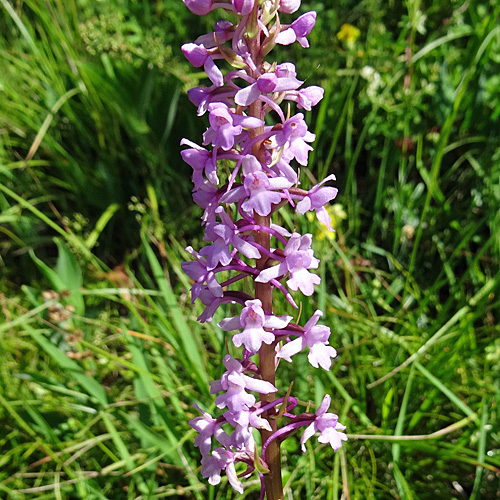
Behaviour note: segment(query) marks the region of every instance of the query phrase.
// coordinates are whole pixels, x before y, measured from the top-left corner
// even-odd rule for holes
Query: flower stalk
[[[188,91],[189,99],[197,106],[199,115],[208,114],[209,126],[203,135],[203,147],[187,139],[181,140],[183,158],[193,169],[193,199],[204,211],[202,218],[207,245],[198,252],[187,247],[194,260],[182,264],[183,270],[192,280],[192,301],[200,300],[205,308],[198,321],[211,321],[222,304],[232,303],[241,308],[239,315],[223,319],[219,324],[223,331],[232,332],[233,351],[242,353],[236,359],[228,352],[224,357],[225,370],[220,379],[211,383],[211,392],[217,395],[215,404],[224,414],[215,418],[195,405],[202,415],[191,420],[190,424],[198,433],[195,443],[202,455],[202,475],[213,485],[218,484],[224,471],[231,486],[239,493],[243,492],[242,479],[257,471],[261,478],[261,499],[283,500],[280,443],[298,429],[305,427],[301,440],[302,450],[308,438],[319,432],[319,443],[329,443],[336,451],[347,438],[335,414],[327,413],[331,398],[327,394],[315,413],[293,414],[298,401],[288,391],[283,398],[276,386],[276,368],[280,360],[291,362],[294,355],[306,348],[311,366],[329,370],[337,351],[329,345],[330,328],[317,324],[323,313],[317,310],[303,327],[273,307],[273,292],[282,293],[291,306],[298,309],[293,296],[299,293],[310,297],[321,280],[313,271],[320,265],[311,247],[312,235],[289,231],[273,222],[273,213],[290,206],[298,215],[314,210],[318,220],[333,231],[326,206],[337,194],[337,189],[324,184],[336,179],[331,175],[309,190],[299,188],[300,181],[294,163],[306,166],[315,136],[309,132],[301,111],[291,115],[291,109],[309,110],[323,98],[323,89],[315,86],[303,88],[292,63],[267,62],[266,58],[276,44],[287,45],[297,42],[306,49],[309,45],[307,37],[315,25],[316,12],[307,12],[288,24],[281,23],[280,14],[293,14],[301,6],[299,0],[182,0],[193,13],[202,15],[219,8],[233,15],[234,22],[222,19],[216,23],[213,31],[182,47],[184,55],[196,67],[203,67],[211,84]],[[243,280],[253,280],[254,297],[236,288]],[[238,461],[247,465],[243,471],[235,471]],[[229,173],[220,167],[222,163],[233,166]],[[224,74],[219,66],[223,61],[229,64]],[[260,432],[260,450],[258,443],[256,432]]]
[[[278,440],[274,440],[268,448],[267,453],[263,452],[263,457],[267,464],[270,472],[264,476],[265,489],[268,500],[283,500],[283,493],[281,473],[281,458]],[[274,340],[270,345],[263,343],[259,351],[259,366],[262,379],[267,381],[275,386],[275,374],[276,348],[277,340]],[[272,314],[272,284],[255,282],[255,295],[262,303],[262,308]],[[262,443],[266,442],[272,434],[277,432],[277,421],[273,417],[276,413],[275,409],[273,408],[265,412],[264,417],[270,424],[271,430],[264,428],[260,430]],[[263,231],[257,231],[256,240],[260,245],[268,250],[270,249],[270,234]],[[270,227],[270,216],[265,217],[254,214],[256,223],[265,227]],[[260,399],[263,404],[274,402],[275,398],[274,392],[269,394],[261,394]],[[257,260],[256,266],[259,271],[266,269],[268,258],[264,255],[261,259]]]

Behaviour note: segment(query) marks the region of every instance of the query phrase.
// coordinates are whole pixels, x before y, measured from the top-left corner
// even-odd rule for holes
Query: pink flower
[[[222,288],[216,279],[213,270],[208,268],[207,260],[203,257],[190,246],[185,249],[197,260],[181,263],[181,267],[186,274],[196,282],[192,289],[192,299],[193,303],[199,295],[205,282],[208,288],[215,297],[222,297],[223,293]]]
[[[205,62],[208,57],[208,52],[206,48],[202,44],[200,45],[193,43],[188,43],[181,46],[181,49],[184,55],[188,60],[194,67],[201,67]]]
[[[304,332],[300,337],[284,345],[277,353],[277,357],[285,360],[291,363],[291,357],[301,351],[307,346],[310,348],[308,359],[312,366],[316,368],[320,366],[328,371],[331,367],[332,359],[336,357],[337,353],[335,349],[327,344],[331,333],[328,327],[316,324],[323,313],[317,310],[304,327]]]
[[[228,41],[233,37],[234,31],[234,26],[230,21],[226,20],[220,20],[215,23],[214,32],[199,36],[195,41],[195,44],[202,45],[208,49],[215,48],[219,44],[223,44]]]
[[[272,373],[268,374],[264,367],[277,367],[276,358],[291,361],[291,357],[308,346],[308,361],[315,367],[330,368],[337,351],[329,345],[330,328],[317,324],[322,313],[317,310],[303,328],[291,322],[291,316],[274,316],[263,289],[280,291],[293,307],[297,306],[289,290],[311,296],[322,279],[311,271],[320,267],[311,247],[311,235],[290,234],[285,228],[273,223],[270,215],[288,203],[300,214],[315,210],[318,221],[331,224],[325,205],[335,198],[338,189],[323,184],[335,178],[331,175],[308,191],[299,188],[299,177],[292,160],[305,167],[316,136],[309,131],[302,112],[290,117],[289,102],[295,102],[298,109],[310,110],[323,98],[324,90],[316,85],[301,89],[294,64],[267,61],[267,56],[276,44],[288,45],[296,41],[304,47],[310,46],[307,38],[316,23],[316,12],[306,12],[289,25],[281,25],[277,13],[291,14],[299,9],[302,0],[182,0],[193,13],[203,15],[220,8],[231,15],[233,22],[221,19],[210,32],[182,46],[182,53],[195,68],[203,68],[211,82],[210,86],[201,85],[188,91],[188,97],[197,107],[198,116],[208,112],[209,126],[203,135],[202,147],[184,138],[182,157],[192,169],[193,199],[203,210],[204,241],[208,242],[199,253],[188,246],[193,261],[182,263],[182,268],[192,281],[192,300],[200,299],[205,308],[198,321],[211,321],[221,304],[237,304],[241,313],[218,322],[222,330],[231,332],[234,346],[242,349],[242,361],[226,354],[223,359],[225,370],[220,379],[211,383],[210,392],[216,394],[215,405],[224,412],[217,418],[198,408],[201,414],[188,422],[198,433],[195,443],[202,455],[202,475],[212,485],[219,484],[224,471],[233,490],[243,494],[241,479],[255,470],[273,472],[271,464],[266,464],[266,449],[302,427],[307,427],[302,436],[301,446],[318,431],[320,443],[329,443],[336,451],[346,437],[336,415],[327,412],[331,397],[326,396],[316,413],[292,414],[297,402],[294,396],[257,398],[256,394],[269,395],[277,391]],[[252,279],[257,283],[270,283],[269,287],[255,286],[255,298],[247,293]],[[257,456],[255,437],[258,430],[262,431],[261,453]],[[297,337],[276,351],[277,339]],[[247,467],[236,472],[236,462],[243,462]],[[260,498],[264,498],[267,481],[263,481]],[[281,415],[276,429],[273,416]],[[227,71],[217,65],[228,62]],[[258,352],[260,360],[251,361]]]
[[[202,471],[202,477],[207,478],[210,485],[216,485],[220,483],[221,477],[221,473],[224,469],[225,471],[229,482],[234,490],[241,494],[243,493],[243,487],[237,476],[235,468],[236,453],[222,448],[216,448],[211,455],[204,456],[201,462],[203,466]]]
[[[307,48],[309,47],[309,43],[306,37],[310,34],[315,24],[316,18],[316,11],[311,11],[302,15],[291,24],[289,28],[282,31],[279,34],[276,38],[276,43],[283,45],[288,45],[296,41],[298,41],[302,47]]]
[[[255,281],[266,283],[273,279],[277,278],[284,275],[289,271],[290,277],[287,284],[291,290],[296,291],[299,289],[305,295],[310,296],[314,291],[314,285],[318,284],[322,281],[318,276],[308,272],[308,269],[317,269],[319,265],[319,260],[314,257],[311,247],[311,234],[307,234],[302,236],[297,233],[293,233],[284,249],[285,259],[280,264],[268,268],[261,271]]]
[[[207,455],[210,451],[212,444],[212,436],[215,436],[218,441],[226,447],[231,446],[231,438],[222,429],[222,423],[217,423],[217,420],[212,418],[208,413],[202,410],[195,404],[191,405],[196,408],[203,416],[194,418],[189,421],[189,425],[199,433],[195,440],[195,446],[199,447],[200,451],[203,456]]]
[[[308,159],[308,154],[313,148],[307,143],[315,141],[315,135],[308,131],[306,122],[304,120],[304,116],[302,113],[298,113],[286,121],[283,125],[282,129],[276,134],[275,139],[277,146],[285,146],[283,156],[289,161],[294,158],[302,165],[307,165]]]
[[[263,171],[250,173],[246,176],[244,182],[244,187],[249,196],[248,200],[243,203],[242,207],[245,211],[250,212],[254,210],[260,215],[265,216],[271,213],[273,204],[280,204],[282,195],[274,190],[281,190],[290,188],[293,184],[289,181],[281,177],[269,178]]]
[[[236,139],[243,131],[243,129],[252,129],[263,125],[263,121],[253,117],[247,117],[233,113],[231,111],[225,103],[212,103],[208,105],[209,115],[210,127],[203,135],[204,140],[202,144],[206,145],[212,143],[213,146],[220,146],[226,151],[232,148]]]
[[[297,213],[302,214],[315,209],[318,220],[323,224],[331,231],[333,231],[331,224],[331,218],[326,209],[325,205],[335,198],[338,193],[338,189],[331,187],[322,187],[323,184],[331,180],[336,180],[335,176],[332,174],[327,177],[317,185],[313,187],[303,199],[297,204],[296,209]]]
[[[211,393],[226,391],[224,394],[217,396],[216,401],[217,408],[223,408],[227,407],[230,412],[234,414],[238,414],[250,408],[255,404],[256,400],[254,396],[246,392],[246,389],[263,394],[267,394],[278,391],[271,383],[248,376],[243,373],[243,365],[229,355],[225,355],[223,362],[227,370],[222,376],[220,380],[211,382]]]
[[[194,143],[186,139],[181,140],[181,145],[188,145],[193,147],[181,151],[181,155],[184,161],[193,168],[193,182],[195,191],[203,185],[203,170],[207,178],[212,184],[216,185],[219,181],[216,172],[216,168],[212,159],[212,156],[210,152]]]
[[[204,213],[202,217],[203,224],[215,220],[215,211],[217,207],[218,200],[217,191],[217,187],[208,180],[203,180],[203,182],[198,189],[193,192],[193,199],[195,203],[204,209]]]
[[[249,15],[252,10],[253,9],[255,0],[232,0],[232,1],[235,11],[243,15]]]
[[[297,103],[297,107],[300,109],[305,109],[309,111],[315,106],[317,105],[324,95],[324,89],[320,87],[316,86],[311,86],[300,90],[296,93],[296,97],[294,99]],[[291,97],[287,95],[287,98],[291,98]]]
[[[245,306],[239,316],[227,318],[221,321],[218,326],[225,331],[231,331],[236,329],[243,328],[243,332],[233,336],[233,344],[237,347],[243,346],[252,354],[258,353],[262,343],[271,344],[275,339],[275,335],[263,328],[274,329],[281,329],[286,327],[292,318],[291,316],[283,316],[277,317],[269,314],[265,314],[262,308],[262,302],[258,299],[245,301]]]
[[[292,91],[298,88],[303,82],[300,81],[293,77],[283,76],[276,73],[264,73],[263,75],[259,76],[255,82],[237,92],[235,96],[235,103],[244,106],[248,106],[258,99],[261,94],[268,94],[274,92]]]
[[[232,444],[236,449],[245,450],[253,450],[255,442],[253,438],[252,428],[257,429],[264,429],[271,431],[272,429],[268,421],[258,415],[256,410],[244,410],[237,414],[233,414],[227,410],[224,414],[226,421],[235,427],[235,431],[231,434]]]
[[[202,303],[202,304],[206,306],[204,311],[202,313],[197,319],[202,323],[213,320],[213,316],[221,303],[222,297],[215,296],[208,286],[202,286],[198,293],[198,297]]]
[[[301,445],[303,452],[306,452],[305,442],[317,432],[319,431],[320,435],[318,439],[319,443],[330,444],[335,452],[342,446],[342,441],[347,441],[347,437],[345,433],[339,431],[345,430],[345,426],[338,422],[338,417],[336,414],[326,413],[330,405],[331,399],[329,395],[326,394],[320,406],[315,413],[316,419],[305,430],[301,438]]]

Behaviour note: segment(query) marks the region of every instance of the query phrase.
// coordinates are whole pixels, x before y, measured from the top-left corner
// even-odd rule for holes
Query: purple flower
[[[262,171],[248,174],[245,178],[244,183],[244,189],[250,198],[242,204],[242,208],[248,212],[254,210],[260,215],[265,216],[271,213],[273,204],[281,203],[282,195],[272,190],[281,190],[290,188],[293,184],[289,181],[281,177],[270,178]]]
[[[202,116],[207,110],[209,105],[213,102],[225,103],[228,106],[232,105],[232,98],[234,97],[235,91],[220,92],[220,87],[214,85],[207,87],[202,85],[188,90],[188,98],[193,104],[197,106],[197,112],[198,116]]]
[[[192,196],[195,203],[204,209],[204,213],[202,217],[203,224],[211,221],[215,221],[215,211],[217,207],[218,203],[217,186],[213,184],[208,180],[204,180],[203,183],[198,190],[194,191]]]
[[[266,216],[270,214],[272,210],[272,205],[280,203],[284,195],[272,191],[275,190],[283,190],[291,187],[293,183],[282,177],[269,177],[262,171],[262,167],[259,161],[253,155],[247,155],[242,159],[243,169],[243,173],[245,177],[243,186],[238,186],[227,191],[220,199],[220,203],[234,203],[242,200],[248,197],[246,201],[242,203],[242,209],[250,213],[254,210],[260,215]]]
[[[317,310],[304,327],[304,332],[300,337],[284,345],[277,353],[277,357],[285,360],[291,363],[291,357],[301,351],[307,346],[310,348],[308,359],[312,366],[316,368],[320,366],[328,371],[331,367],[332,359],[336,357],[337,353],[335,349],[327,344],[331,333],[327,326],[317,325],[318,320],[323,314],[321,311]]]
[[[192,290],[192,302],[194,302],[199,295],[202,289],[202,285],[206,283],[208,288],[214,296],[219,297],[223,296],[222,288],[215,278],[214,272],[208,268],[207,260],[189,246],[185,249],[197,260],[188,262],[182,262],[181,267],[186,274],[195,281]]]
[[[286,160],[290,160],[294,158],[302,165],[307,165],[309,151],[313,149],[307,142],[311,142],[315,140],[315,135],[308,131],[306,122],[304,120],[304,116],[301,112],[288,119],[284,124],[282,128],[275,136],[275,141],[277,146],[285,146],[283,154]]]
[[[255,404],[256,400],[254,396],[246,392],[246,389],[263,394],[267,394],[278,391],[271,383],[244,375],[243,365],[229,355],[225,355],[223,362],[227,370],[222,376],[220,380],[211,382],[211,393],[226,391],[224,394],[217,396],[216,401],[217,408],[222,408],[227,407],[230,412],[234,414],[240,414],[241,412],[250,408]]]
[[[214,43],[216,38],[218,43],[220,44],[224,43],[232,38],[234,31],[234,25],[230,21],[226,20],[220,20],[215,23],[214,30]],[[217,45],[215,42],[213,46]]]
[[[231,245],[239,251],[244,256],[251,259],[259,259],[261,255],[257,248],[253,244],[253,237],[249,236],[243,237],[236,236],[237,227],[236,225],[222,207],[215,210],[221,219],[222,224],[218,224],[214,227],[214,231],[219,237],[223,238],[227,245]]]
[[[195,67],[201,67],[205,62],[208,57],[208,52],[206,48],[202,44],[200,45],[193,43],[188,43],[181,46],[181,50],[188,61]]]
[[[262,166],[258,159],[254,156],[250,154],[251,155],[245,155],[242,160],[242,167],[243,175],[246,176],[252,173],[262,171]]]
[[[267,94],[276,91],[280,91],[277,89],[281,83],[275,73],[265,73],[258,77],[256,82],[258,90],[263,93]]]
[[[205,72],[209,78],[216,87],[222,87],[223,83],[223,74],[216,65],[212,57],[207,57],[204,64],[204,68]]]
[[[244,410],[237,414],[227,411],[224,413],[224,417],[228,423],[236,428],[230,437],[232,441],[232,446],[237,449],[244,450],[254,450],[254,443],[252,428],[257,429],[264,429],[271,431],[272,429],[268,421],[257,414],[257,410]]]
[[[195,41],[195,44],[202,45],[208,49],[215,48],[218,44],[221,45],[228,41],[233,37],[234,31],[234,25],[230,21],[226,20],[220,20],[215,23],[214,32],[199,36]]]
[[[225,243],[230,237],[230,229],[221,224],[215,223],[207,224],[205,238],[206,239],[213,241],[213,244],[203,247],[199,253],[207,258],[207,270],[213,270],[220,264],[225,267],[230,264],[233,258],[229,246]],[[219,234],[216,233],[215,229],[223,229],[218,231]]]
[[[181,155],[184,161],[193,168],[193,178],[194,190],[198,190],[202,186],[204,178],[203,177],[203,170],[207,178],[212,184],[217,185],[219,182],[216,171],[216,166],[212,160],[212,156],[210,152],[187,139],[182,139],[180,145],[188,145],[192,148],[181,151]]]
[[[199,116],[203,115],[206,111],[209,103],[212,101],[213,95],[212,91],[216,88],[215,86],[207,87],[202,85],[202,86],[195,87],[188,90],[187,94],[190,101],[198,108],[197,113]]]
[[[202,303],[202,304],[206,306],[203,312],[197,319],[202,323],[211,321],[215,312],[221,303],[222,297],[219,297],[213,293],[211,289],[207,286],[202,286],[198,292],[198,297]]]
[[[210,485],[216,485],[220,483],[221,477],[221,473],[224,469],[225,471],[229,482],[233,489],[234,489],[241,494],[243,493],[243,487],[237,476],[235,468],[236,453],[219,447],[213,450],[212,454],[204,457],[201,462],[203,466],[202,471],[202,477],[207,478]]]
[[[243,332],[233,336],[233,344],[237,347],[243,346],[252,354],[258,353],[262,343],[271,344],[275,339],[275,335],[263,329],[265,328],[276,329],[281,329],[286,327],[292,318],[291,316],[282,316],[278,317],[264,313],[262,306],[262,302],[258,299],[245,301],[245,306],[239,316],[227,318],[221,321],[218,326],[225,331],[231,331],[236,329],[243,328]]]
[[[222,223],[214,222],[207,225],[204,239],[208,241],[213,241],[213,244],[205,247],[200,250],[200,254],[207,257],[208,270],[214,269],[219,263],[223,266],[229,265],[232,260],[232,253],[229,246],[232,246],[245,256],[252,259],[257,259],[261,257],[260,253],[255,246],[245,239],[236,235],[237,227],[226,213],[223,208],[219,206],[214,212],[222,219]]]
[[[320,87],[316,86],[312,86],[305,88],[298,91],[293,99],[288,95],[285,97],[288,99],[296,100],[298,109],[304,109],[310,111],[313,107],[317,105],[319,101],[323,99],[324,93],[324,89]]]
[[[195,443],[202,455],[202,475],[213,485],[219,484],[224,471],[232,488],[241,494],[244,489],[239,479],[252,473],[258,464],[261,478],[266,470],[273,474],[272,465],[266,463],[266,450],[299,428],[307,426],[301,440],[301,446],[317,431],[320,443],[330,443],[336,451],[346,437],[336,415],[327,412],[331,400],[327,395],[315,414],[292,415],[297,400],[291,396],[280,416],[292,422],[274,427],[272,413],[289,398],[263,398],[257,403],[256,396],[275,393],[274,378],[263,370],[263,365],[281,358],[290,362],[292,356],[308,347],[308,359],[314,367],[330,368],[337,351],[329,345],[330,328],[317,324],[322,313],[317,310],[303,327],[290,323],[292,316],[275,316],[261,292],[265,287],[256,287],[255,298],[242,291],[247,288],[233,285],[244,280],[266,283],[282,293],[294,308],[298,308],[289,290],[310,296],[321,279],[310,271],[320,267],[311,247],[311,235],[292,234],[272,222],[270,215],[289,202],[299,215],[315,209],[318,220],[331,228],[330,217],[325,207],[337,194],[337,189],[323,184],[335,178],[331,175],[308,191],[299,188],[298,174],[291,164],[292,160],[305,167],[316,136],[308,130],[302,112],[289,117],[286,101],[294,101],[298,109],[310,110],[323,98],[324,90],[316,85],[301,89],[303,82],[297,79],[295,65],[289,62],[278,64],[264,59],[276,44],[287,45],[297,41],[304,47],[310,46],[307,38],[316,23],[316,12],[307,12],[288,25],[280,25],[279,13],[291,14],[299,9],[302,0],[182,0],[194,14],[204,15],[217,8],[223,9],[235,22],[219,20],[212,31],[181,47],[182,53],[195,68],[203,68],[212,85],[190,89],[187,96],[197,107],[198,116],[208,112],[209,126],[203,135],[202,147],[186,139],[181,140],[183,160],[192,168],[193,199],[204,211],[202,218],[205,245],[199,253],[187,247],[194,260],[182,263],[182,269],[194,283],[191,291],[193,303],[198,298],[205,307],[198,321],[211,321],[220,305],[230,303],[241,305],[239,316],[227,317],[218,323],[222,330],[231,332],[234,346],[242,349],[242,361],[226,354],[223,359],[225,370],[220,379],[211,383],[210,392],[216,395],[215,404],[224,414],[216,418],[198,408],[201,415],[190,420],[189,425],[198,432]],[[263,431],[261,453],[256,455],[255,431]],[[295,339],[278,348],[276,340],[291,337]],[[236,462],[242,462],[248,467],[236,474]],[[218,65],[225,61],[231,67],[223,73]],[[267,481],[262,481],[261,499],[265,496]],[[258,352],[264,357],[258,361],[251,360]],[[271,115],[279,119],[273,125]]]
[[[203,144],[206,145],[212,143],[213,147],[220,146],[226,151],[232,148],[236,139],[243,131],[243,129],[253,129],[263,125],[262,120],[252,117],[246,117],[232,113],[226,104],[222,103],[212,103],[208,105],[210,127],[203,135],[204,140]]]
[[[283,157],[277,149],[270,150],[272,151],[267,150],[265,154],[266,154],[266,162],[268,165],[272,164],[271,170],[276,173],[277,176],[282,176],[284,177],[293,184],[297,184],[298,180],[297,173]]]
[[[290,279],[286,282],[290,289],[294,291],[300,290],[304,295],[309,296],[314,292],[314,285],[318,284],[322,281],[318,276],[308,272],[308,269],[317,269],[319,265],[319,260],[314,257],[311,247],[311,234],[307,234],[303,236],[297,233],[293,233],[284,249],[285,259],[280,264],[268,268],[261,271],[255,281],[266,283],[273,279],[285,275],[288,271],[290,274]]]
[[[237,124],[232,120],[234,116],[226,105],[219,103],[213,103],[209,105],[209,119],[211,127],[204,133],[203,137],[204,139],[203,144],[213,144],[213,146],[221,146],[224,150],[228,150],[233,147],[236,137],[242,133],[243,129],[241,125]]]
[[[208,51],[203,44],[188,43],[183,45],[181,49],[187,60],[195,67],[199,67],[203,65],[205,72],[216,88],[223,86],[223,76],[221,72],[215,64],[212,57],[209,55]]]
[[[263,75],[259,76],[255,82],[245,88],[238,91],[235,96],[235,103],[242,106],[247,106],[257,100],[261,94],[268,94],[274,92],[292,91],[298,88],[303,82],[300,81],[293,77],[284,76],[273,73],[264,73]]]
[[[339,189],[331,187],[322,187],[322,185],[328,181],[336,179],[334,175],[332,174],[327,177],[317,185],[313,187],[303,199],[297,204],[296,209],[297,213],[303,214],[311,210],[316,210],[316,214],[319,221],[326,226],[330,231],[334,231],[331,225],[331,218],[324,206],[336,197]]]
[[[195,440],[195,446],[199,447],[200,451],[203,456],[207,455],[210,451],[212,443],[212,437],[214,434],[216,438],[223,446],[228,447],[231,445],[231,438],[222,429],[222,423],[217,423],[217,420],[212,418],[210,414],[202,410],[195,404],[191,405],[196,408],[204,416],[200,417],[195,417],[188,422],[191,427],[199,433]]]
[[[342,441],[347,441],[347,437],[345,433],[339,431],[345,430],[345,426],[339,423],[337,415],[330,413],[326,413],[330,405],[331,397],[326,394],[320,406],[315,413],[316,419],[305,430],[301,438],[301,445],[303,452],[306,452],[305,442],[319,430],[320,434],[318,440],[321,443],[331,445],[334,451],[337,451],[342,445]]]
[[[296,78],[297,74],[296,73],[295,65],[293,63],[289,62],[285,62],[280,64],[276,66],[276,74],[278,77],[287,78]]]
[[[227,416],[229,412],[226,411],[224,415],[229,422],[235,427],[231,435],[232,445],[236,449],[240,450],[242,449],[246,449],[250,450],[255,448],[255,440],[254,440],[252,428],[249,427],[248,422],[244,425],[241,425],[235,422],[231,422]],[[240,412],[240,416],[246,415],[250,412],[246,411]]]
[[[298,41],[302,47],[307,48],[310,46],[306,37],[309,35],[314,27],[316,19],[316,11],[311,11],[302,15],[291,24],[289,28],[280,32],[276,38],[276,43],[283,45],[288,45],[296,41]]]

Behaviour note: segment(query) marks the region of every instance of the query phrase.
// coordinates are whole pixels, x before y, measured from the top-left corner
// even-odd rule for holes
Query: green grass
[[[183,247],[201,243],[196,211],[190,199],[189,171],[178,155],[180,136],[198,140],[204,126],[183,92],[197,82],[177,47],[207,30],[210,22],[194,19],[179,1],[51,2],[1,0],[0,197],[0,497],[16,499],[123,499],[182,498],[222,500],[235,498],[224,477],[219,487],[211,487],[199,475],[199,456],[188,420],[197,414],[191,404],[214,410],[208,382],[219,377],[226,339],[215,324],[198,325],[199,304],[191,305],[188,280],[179,265],[188,258]],[[293,379],[295,393],[303,403],[319,404],[325,391],[332,394],[333,407],[351,438],[338,454],[311,440],[304,456],[293,437],[282,444],[287,499],[493,499],[500,486],[500,429],[498,411],[500,396],[500,211],[499,68],[500,30],[497,24],[500,6],[477,1],[387,4],[341,0],[333,9],[320,2],[308,3],[320,13],[307,56],[293,48],[280,51],[280,60],[297,60],[300,77],[326,88],[324,101],[310,118],[317,139],[309,170],[301,173],[303,185],[335,172],[340,189],[336,211],[337,237],[328,239],[314,220],[286,216],[285,223],[316,235],[315,253],[322,260],[319,292],[301,303],[303,318],[322,308],[339,355],[330,372],[312,369],[302,353],[293,364],[280,363],[278,379],[283,396]],[[350,45],[336,37],[344,22],[358,26],[362,35]],[[258,499],[259,484],[255,477],[246,487],[243,498]],[[287,305],[277,296],[276,309],[285,312]]]

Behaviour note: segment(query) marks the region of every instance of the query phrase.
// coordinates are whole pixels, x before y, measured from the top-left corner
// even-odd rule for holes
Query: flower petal
[[[226,318],[219,322],[218,325],[222,330],[227,331],[232,331],[237,329],[242,328],[241,322],[239,316],[233,316],[235,317]]]
[[[301,448],[304,453],[306,452],[305,443],[308,439],[314,435],[316,431],[315,424],[314,422],[307,427],[302,435],[300,442],[301,444]]]
[[[296,41],[297,38],[295,32],[292,28],[289,28],[285,30],[280,32],[274,41],[278,44],[285,45],[289,45]]]
[[[299,338],[287,343],[277,352],[276,357],[283,359],[291,363],[291,356],[292,356],[300,352],[306,346],[304,346],[302,338]]]
[[[238,91],[235,96],[235,103],[241,106],[247,106],[253,103],[259,97],[260,93],[259,89],[256,83],[254,83]]]

